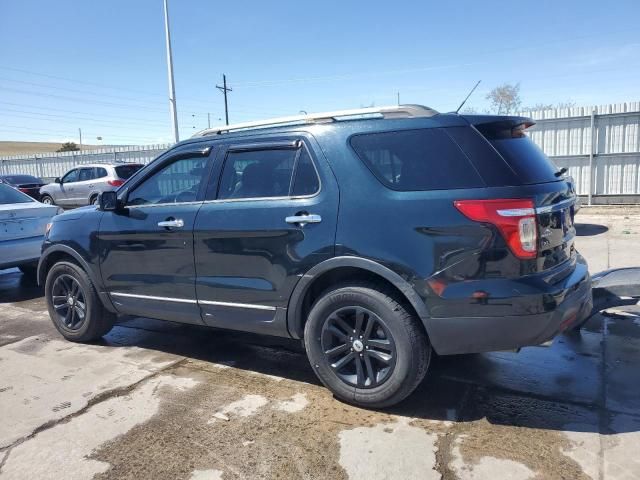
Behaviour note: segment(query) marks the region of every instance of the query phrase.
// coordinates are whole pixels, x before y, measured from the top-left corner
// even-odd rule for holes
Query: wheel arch
[[[71,247],[63,244],[57,244],[47,248],[43,253],[38,263],[37,270],[37,282],[39,286],[44,286],[48,272],[53,265],[58,262],[66,259],[75,263],[86,272],[94,285],[103,304],[107,310],[114,312],[116,311],[111,302],[108,296],[102,287],[102,283],[95,273],[88,262],[83,258],[81,254]]]
[[[428,325],[429,314],[425,304],[411,284],[397,273],[382,264],[366,258],[347,256],[342,256],[329,259],[311,268],[300,280],[292,293],[287,311],[287,327],[291,336],[297,339],[301,339],[303,335],[306,314],[309,310],[314,299],[329,285],[333,284],[335,277],[354,279],[362,279],[381,280],[398,292],[413,310],[423,325],[425,331],[429,336]]]

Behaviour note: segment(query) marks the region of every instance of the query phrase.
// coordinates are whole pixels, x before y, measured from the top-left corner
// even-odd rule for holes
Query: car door
[[[155,161],[152,168],[118,194],[125,207],[104,213],[99,230],[100,266],[103,283],[117,310],[123,314],[138,315],[173,321],[198,324],[202,323],[195,292],[195,274],[193,252],[193,226],[198,211],[202,204],[206,187],[205,177],[210,166],[209,149],[191,147],[172,152]]]
[[[329,167],[311,137],[286,137],[254,143],[243,142],[227,144],[220,148],[216,161],[215,173],[206,200],[197,216],[194,231],[197,294],[204,322],[211,326],[287,336],[285,316],[289,298],[300,277],[314,265],[333,256],[339,196],[337,184]]]
[[[90,193],[93,186],[95,170],[93,167],[83,167],[79,169],[78,183],[77,181],[73,186],[73,197],[69,199],[71,203],[78,206],[87,205]]]
[[[73,205],[73,197],[76,184],[79,179],[80,168],[76,168],[71,170],[64,175],[58,185],[58,187],[53,193],[55,203],[62,206],[69,206]]]

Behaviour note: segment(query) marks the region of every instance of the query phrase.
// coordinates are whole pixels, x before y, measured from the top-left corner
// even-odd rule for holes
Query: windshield
[[[33,183],[42,184],[42,180],[36,177],[28,175],[11,175],[3,177],[4,181],[8,183],[13,185],[24,184],[35,184]]]
[[[34,200],[10,186],[4,184],[0,184],[0,205],[14,204],[19,203],[26,203],[33,202]]]

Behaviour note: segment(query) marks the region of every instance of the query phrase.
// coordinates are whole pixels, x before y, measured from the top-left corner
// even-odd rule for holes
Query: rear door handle
[[[158,222],[157,226],[161,227],[168,228],[183,228],[184,226],[184,221],[181,219],[166,219],[168,220]]]
[[[286,217],[285,222],[292,224],[297,224],[303,226],[309,223],[320,223],[322,219],[320,215],[316,214],[301,214],[297,215],[291,216]]]

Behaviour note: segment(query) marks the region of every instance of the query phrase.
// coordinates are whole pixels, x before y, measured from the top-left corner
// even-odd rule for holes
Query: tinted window
[[[79,177],[79,181],[85,181],[92,180],[94,177],[94,168],[84,168],[80,169]]]
[[[12,187],[4,184],[0,184],[0,205],[8,204],[21,203],[27,203],[35,201],[28,196],[18,191]]]
[[[13,185],[26,184],[41,184],[43,183],[41,179],[33,176],[27,175],[12,175],[3,177],[4,181],[8,183]]]
[[[357,135],[351,138],[351,144],[358,155],[381,182],[389,188],[406,191],[421,190],[432,190],[483,187],[484,183],[468,159],[443,129],[422,129],[419,130],[402,131]]]
[[[116,175],[121,179],[127,179],[131,177],[135,173],[142,168],[143,165],[136,164],[132,165],[123,165],[115,167]]]
[[[179,159],[159,170],[146,179],[132,191],[128,194],[128,205],[135,205],[188,202],[197,200],[197,196],[205,171],[206,158],[199,156]]]
[[[107,176],[108,174],[106,169],[101,167],[95,167],[94,172],[94,178],[102,178]]]
[[[517,138],[500,139],[490,140],[492,144],[516,173],[523,184],[528,184],[552,182],[560,179],[554,175],[559,169],[528,136]]]
[[[75,169],[67,173],[62,179],[62,181],[66,183],[73,182],[78,182],[79,170]]]
[[[292,194],[294,196],[302,196],[311,195],[317,192],[320,187],[319,179],[310,156],[306,148],[302,148],[295,170],[295,176]]]
[[[293,149],[265,149],[263,150],[239,151],[230,151],[227,155],[224,166],[218,195],[219,199],[234,198],[256,198],[288,196],[290,191],[292,174],[295,160],[299,150]]]

